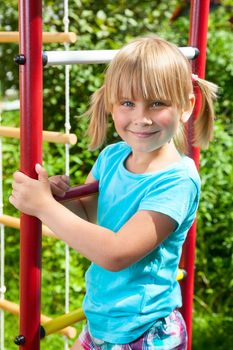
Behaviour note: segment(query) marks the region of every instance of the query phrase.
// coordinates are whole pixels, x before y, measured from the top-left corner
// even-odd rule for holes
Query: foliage
[[[213,9],[210,15],[207,54],[207,78],[215,82],[221,87],[219,99],[216,106],[217,114],[215,137],[209,149],[201,154],[200,172],[202,179],[202,195],[199,209],[198,220],[194,325],[194,349],[215,349],[215,340],[218,349],[229,349],[231,342],[223,334],[229,334],[233,323],[231,314],[233,281],[232,270],[233,243],[232,234],[232,186],[233,182],[232,155],[233,146],[232,136],[233,92],[232,27],[229,21],[231,9],[227,7],[231,1],[222,1],[222,6]],[[77,42],[69,46],[70,50],[83,49],[117,49],[133,37],[155,32],[181,46],[187,45],[189,24],[185,7],[175,22],[170,20],[176,8],[182,2],[177,0],[163,1],[153,1],[123,0],[117,1],[71,0],[70,5],[70,31],[74,31],[78,36]],[[88,151],[88,139],[84,136],[88,121],[82,115],[87,108],[90,95],[102,84],[105,65],[73,65],[70,74],[70,100],[71,130],[78,135],[78,144],[70,148],[70,171],[72,184],[82,183],[98,153]],[[42,309],[44,314],[53,315],[63,313],[64,297],[64,277],[65,273],[64,258],[64,243],[48,238],[43,239]],[[64,130],[64,67],[58,66],[44,68],[44,129],[53,130]],[[10,99],[18,97],[18,67],[13,63],[13,58],[18,51],[18,44],[1,44],[0,97]],[[6,279],[7,289],[6,298],[18,302],[19,268],[19,233],[9,227],[6,231]],[[3,144],[4,188],[4,211],[10,215],[18,215],[8,203],[12,173],[18,167],[19,157],[18,140],[5,139]],[[84,293],[84,282],[83,278],[88,262],[73,251],[70,251],[70,291],[71,309],[79,307]],[[45,0],[43,13],[44,31],[63,31],[63,3],[58,0]],[[64,172],[64,146],[43,143],[44,163],[50,175]],[[17,30],[18,24],[17,0],[0,3],[0,30]],[[8,330],[16,329],[17,320],[15,316],[7,315],[6,347],[10,350],[15,348],[11,340],[13,336]],[[43,341],[41,345],[42,349],[56,349],[62,347],[62,338],[58,335],[54,335]],[[19,112],[3,112],[2,117],[2,125],[19,126]],[[64,50],[63,46],[59,44],[45,44],[43,50]],[[116,136],[111,127],[107,142],[115,141]]]

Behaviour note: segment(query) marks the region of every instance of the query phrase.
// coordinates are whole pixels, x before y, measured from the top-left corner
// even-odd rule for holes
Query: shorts
[[[158,320],[141,336],[137,339],[127,344],[114,344],[106,342],[96,338],[92,337],[89,331],[88,326],[85,326],[79,337],[79,340],[85,350],[144,350],[148,349],[150,350],[154,349],[159,350],[187,350],[187,335],[186,326],[182,316],[178,310],[174,310],[168,317],[162,318]]]

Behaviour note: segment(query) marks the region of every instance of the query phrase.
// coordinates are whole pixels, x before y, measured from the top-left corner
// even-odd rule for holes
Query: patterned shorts
[[[127,344],[114,344],[102,341],[102,340],[92,337],[89,331],[87,326],[84,328],[79,337],[80,342],[85,350],[147,350],[145,349],[154,350],[187,350],[187,335],[185,323],[182,316],[179,311],[175,310],[168,316],[160,319],[153,324],[151,328],[147,331],[140,337],[134,341]]]

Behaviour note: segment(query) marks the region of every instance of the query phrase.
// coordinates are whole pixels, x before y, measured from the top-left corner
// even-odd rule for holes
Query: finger
[[[16,171],[13,175],[13,177],[14,181],[18,183],[22,183],[26,181],[29,177],[23,173],[19,171]]]
[[[13,181],[12,185],[12,189],[15,191],[17,191],[20,186],[21,188],[21,184],[15,181]]]
[[[69,188],[69,186],[66,181],[65,183],[63,179],[63,176],[54,176],[50,178],[49,177],[49,181],[52,186],[54,185],[55,186],[65,191],[67,191]]]
[[[35,167],[35,169],[38,175],[38,180],[41,182],[48,182],[48,175],[45,169],[46,168],[44,168],[39,164],[37,163]]]
[[[10,204],[11,204],[16,207],[15,200],[14,196],[12,194],[9,198],[9,200]]]
[[[66,175],[62,175],[61,178],[65,183],[69,185],[70,181],[70,177]]]
[[[51,183],[51,186],[52,194],[57,196],[62,197],[65,195],[66,191],[67,190],[62,189],[62,188],[57,186],[57,185],[53,183],[52,185]]]

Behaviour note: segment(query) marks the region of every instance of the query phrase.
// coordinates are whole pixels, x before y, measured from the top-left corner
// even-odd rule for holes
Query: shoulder
[[[98,157],[98,160],[102,162],[106,160],[111,161],[112,161],[123,158],[131,151],[130,146],[129,146],[124,142],[116,142],[118,143],[111,144],[105,147],[100,153]]]
[[[104,174],[102,173],[108,172],[110,168],[115,167],[131,152],[131,148],[124,142],[117,142],[117,143],[109,145],[102,150],[99,155],[92,169],[92,173],[95,178],[99,180],[100,178],[101,173]]]
[[[185,181],[192,182],[193,184],[196,188],[198,192],[200,191],[201,183],[200,177],[196,166],[194,160],[187,156],[182,156],[182,157],[181,161],[177,170],[177,173],[181,179]]]
[[[177,205],[181,202],[188,200],[192,201],[194,200],[198,202],[200,197],[200,193],[201,183],[199,175],[196,167],[194,162],[190,157],[182,156],[181,160],[164,169],[151,178],[150,183],[148,185],[144,200],[157,201],[170,203],[173,202]]]
[[[188,227],[193,220],[197,209],[200,197],[200,178],[194,162],[193,160],[187,157],[183,157],[179,162],[174,164],[158,174],[151,182],[144,197],[141,202],[139,208],[141,210],[150,210],[162,213],[170,217],[177,222],[178,228],[183,222]]]
[[[106,157],[107,156],[120,154],[131,151],[130,150],[130,146],[125,143],[126,142],[121,141],[107,146],[100,152],[100,156]]]

